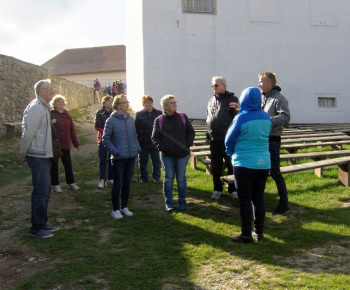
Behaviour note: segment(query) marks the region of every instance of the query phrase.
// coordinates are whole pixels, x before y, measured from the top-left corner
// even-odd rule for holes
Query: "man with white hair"
[[[206,145],[210,144],[211,158],[211,166],[213,177],[214,190],[211,199],[216,200],[220,198],[223,190],[223,186],[220,178],[222,174],[223,160],[225,160],[229,175],[233,175],[233,167],[231,159],[226,153],[225,140],[226,133],[229,127],[237,113],[236,109],[233,106],[234,103],[238,103],[238,99],[233,93],[226,90],[226,79],[222,77],[212,77],[212,88],[214,94],[208,103],[206,118],[207,129],[206,138]],[[233,198],[237,198],[237,192],[233,183],[229,185],[228,190],[232,197]]]
[[[53,155],[52,146],[52,137],[50,111],[49,104],[55,93],[50,79],[38,81],[34,86],[36,98],[32,100],[24,110],[22,124],[22,134],[18,159],[22,161],[27,161],[28,166],[31,168],[33,189],[31,199],[31,221],[32,225],[31,230],[31,235],[41,238],[48,238],[53,236],[51,232],[58,230],[58,227],[52,227],[47,224],[47,210],[49,202],[51,188],[50,175],[51,164]]]

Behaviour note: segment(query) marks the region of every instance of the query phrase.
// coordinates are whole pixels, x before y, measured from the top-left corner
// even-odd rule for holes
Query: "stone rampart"
[[[55,90],[56,94],[60,94],[66,97],[67,101],[66,109],[68,110],[81,107],[86,107],[94,102],[94,93],[93,89],[72,82],[54,75],[49,71],[39,66],[24,62],[14,58],[0,54],[0,135],[5,134],[5,128],[4,123],[21,121],[23,112],[27,105],[35,96],[33,87],[36,82],[41,79],[50,79]]]

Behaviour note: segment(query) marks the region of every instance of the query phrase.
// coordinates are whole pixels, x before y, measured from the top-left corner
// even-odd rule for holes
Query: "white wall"
[[[154,98],[157,106],[162,95],[173,93],[179,101],[178,109],[193,118],[205,118],[207,102],[212,94],[210,86],[212,76],[219,75],[224,76],[228,82],[228,90],[235,92],[239,96],[241,91],[248,86],[257,86],[257,74],[264,71],[271,71],[275,73],[282,92],[289,100],[293,123],[322,122],[350,122],[348,90],[350,54],[349,24],[350,2],[345,0],[217,0],[217,15],[183,14],[180,0],[139,0],[128,6],[127,22],[132,22],[133,30],[127,30],[127,71],[130,67],[138,70],[131,84],[130,79],[132,72],[128,70],[129,92],[134,91],[141,97],[144,93],[149,94]],[[337,97],[337,109],[318,109],[317,98],[320,94]]]
[[[131,107],[136,111],[140,110],[142,107],[141,99],[143,95],[152,93],[145,90],[145,86],[144,73],[145,75],[143,44],[143,13],[142,15],[143,4],[143,0],[126,1],[127,12],[126,23],[127,38],[126,45],[126,61],[128,85],[128,99],[131,103]]]

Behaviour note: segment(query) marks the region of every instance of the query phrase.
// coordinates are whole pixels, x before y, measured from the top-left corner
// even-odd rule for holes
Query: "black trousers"
[[[62,162],[65,170],[66,184],[70,184],[74,183],[74,177],[73,172],[71,159],[70,150],[62,150],[63,154],[61,157]],[[59,185],[59,179],[58,162],[52,162],[51,171],[51,182],[52,186]]]
[[[222,192],[223,190],[223,185],[220,179],[223,173],[223,160],[225,160],[228,175],[232,175],[233,173],[233,167],[231,157],[230,157],[226,154],[226,150],[225,146],[224,141],[211,141],[210,143],[211,159],[211,165],[213,177],[214,191],[218,191]],[[231,193],[235,191],[236,191],[234,183],[230,184],[229,183],[228,192]]]

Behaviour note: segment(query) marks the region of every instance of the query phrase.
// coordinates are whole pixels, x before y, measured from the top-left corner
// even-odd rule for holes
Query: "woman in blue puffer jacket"
[[[102,138],[103,143],[111,154],[112,164],[114,173],[112,191],[112,201],[113,209],[111,214],[113,218],[118,219],[123,218],[122,213],[126,216],[132,216],[133,214],[127,207],[129,197],[131,180],[134,172],[135,164],[135,159],[141,150],[137,137],[134,118],[128,113],[129,103],[125,95],[119,95],[114,98],[112,109],[115,110],[105,124],[104,132]],[[121,190],[121,205],[119,200],[120,192]]]
[[[252,87],[243,90],[239,102],[240,111],[233,121],[227,132],[225,140],[226,151],[228,155],[232,157],[232,161],[234,169],[234,177],[239,201],[240,213],[242,225],[241,229],[242,233],[238,236],[232,238],[232,242],[239,242],[248,243],[253,242],[252,231],[252,217],[254,213],[254,230],[258,241],[263,240],[263,232],[265,213],[264,193],[266,182],[271,166],[269,148],[269,140],[272,124],[270,116],[261,109],[261,94],[258,88]]]

